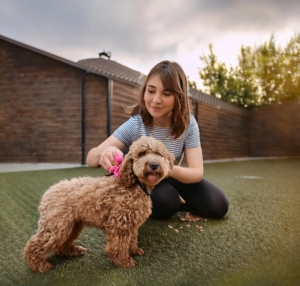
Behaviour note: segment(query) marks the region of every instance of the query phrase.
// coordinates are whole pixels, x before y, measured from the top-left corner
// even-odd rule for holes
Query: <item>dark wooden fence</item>
[[[300,156],[300,102],[295,103],[273,104],[273,105],[261,107],[257,109],[252,109],[251,114],[250,143],[251,156]]]

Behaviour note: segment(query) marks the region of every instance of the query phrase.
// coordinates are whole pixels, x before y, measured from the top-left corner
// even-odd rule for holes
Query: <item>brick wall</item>
[[[82,119],[81,115],[82,109],[81,102],[82,78],[84,71],[58,61],[4,41],[0,41],[0,162],[68,162],[81,163],[82,155]],[[107,79],[90,75],[86,77],[87,141],[94,146],[106,138],[106,125]]]

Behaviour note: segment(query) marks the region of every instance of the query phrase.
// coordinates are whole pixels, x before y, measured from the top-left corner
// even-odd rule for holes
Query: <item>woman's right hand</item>
[[[123,159],[123,154],[122,150],[125,150],[126,146],[119,140],[113,135],[112,135],[108,138],[98,146],[94,148],[91,149],[88,153],[86,161],[89,167],[97,168],[101,165],[105,170],[109,172],[109,168],[112,166],[117,166],[117,163],[114,158],[116,154],[120,154],[120,155]]]
[[[114,146],[109,146],[104,148],[101,154],[99,162],[99,165],[107,171],[109,172],[109,170],[111,166],[116,166],[120,165],[116,162],[115,158],[116,154],[120,154],[120,155],[123,159],[123,153],[121,150]]]

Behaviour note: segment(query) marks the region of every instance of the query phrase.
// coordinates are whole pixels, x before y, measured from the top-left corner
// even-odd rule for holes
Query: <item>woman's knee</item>
[[[216,205],[214,205],[211,211],[211,217],[214,218],[220,218],[224,217],[227,213],[229,209],[229,202],[227,198],[225,196],[223,199],[219,201]]]
[[[154,218],[165,218],[170,217],[175,214],[178,210],[180,205],[180,200],[179,195],[175,188],[171,185],[166,182],[163,181],[157,185],[153,190],[151,195],[152,205],[152,212],[151,217]]]
[[[227,213],[229,208],[229,202],[223,191],[215,185],[209,181],[203,178],[201,182],[189,186],[189,187],[183,195],[186,196],[186,201],[190,206],[192,211],[191,212],[200,216],[212,218],[220,218],[224,217]]]

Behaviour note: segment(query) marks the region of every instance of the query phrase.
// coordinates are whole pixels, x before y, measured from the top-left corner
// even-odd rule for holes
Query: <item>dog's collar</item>
[[[137,183],[144,192],[144,193],[149,196],[152,194],[149,194],[147,190],[143,184],[138,180],[137,179]]]

